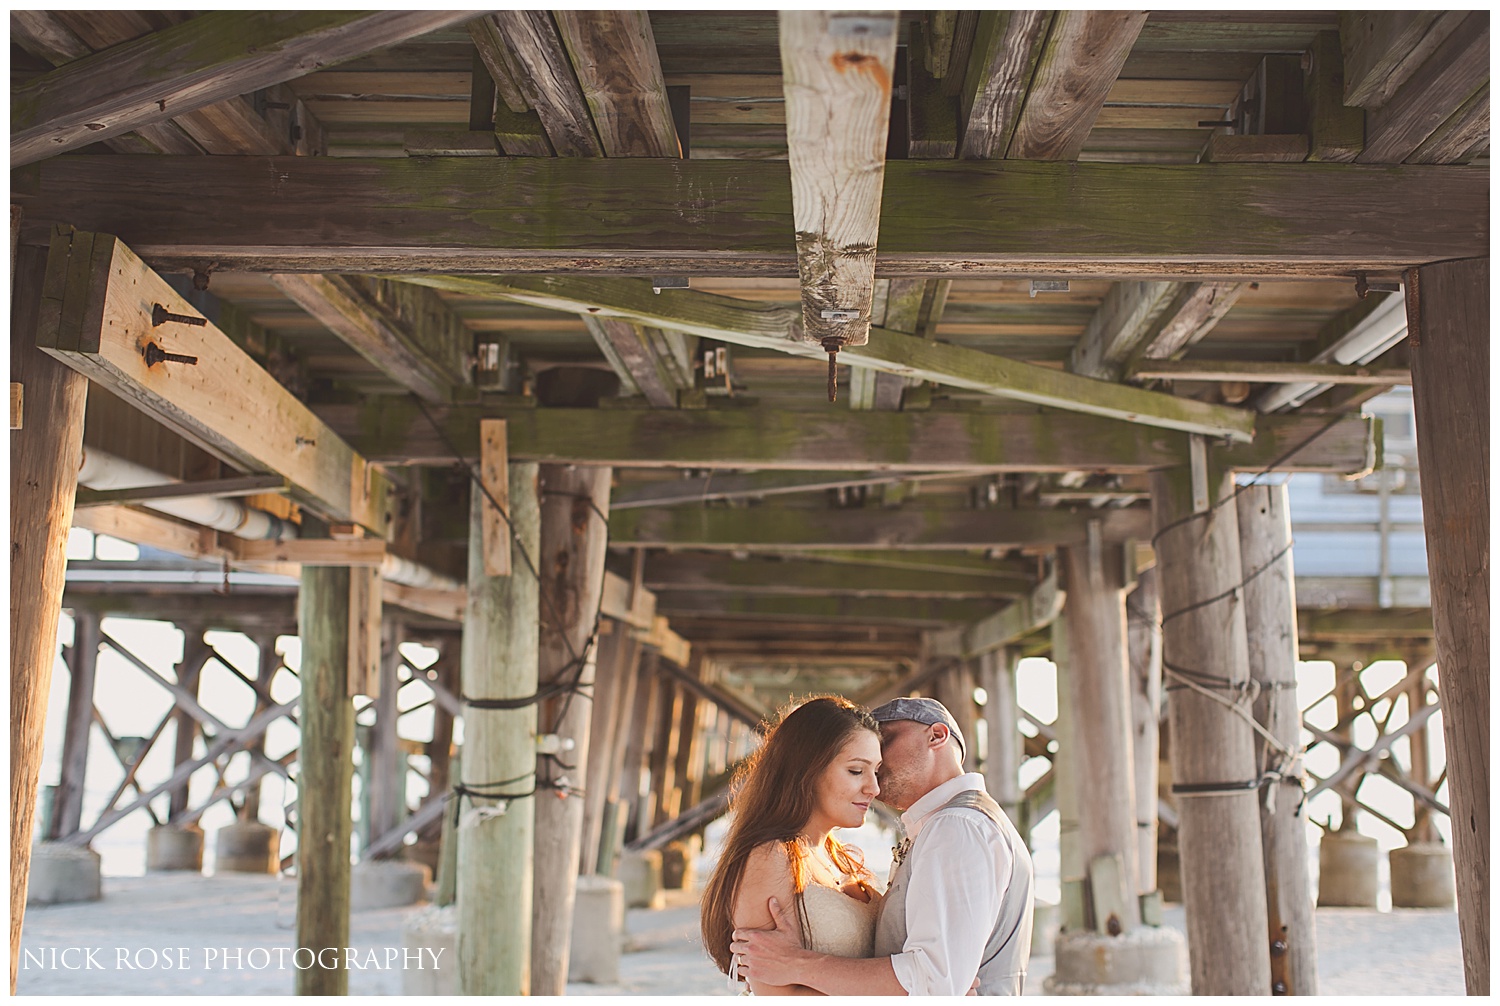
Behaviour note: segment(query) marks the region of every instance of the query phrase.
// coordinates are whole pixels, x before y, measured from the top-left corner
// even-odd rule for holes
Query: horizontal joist
[[[453,450],[470,459],[478,456],[480,418],[507,419],[510,457],[519,460],[646,467],[727,468],[840,471],[1059,471],[1082,470],[1125,472],[1153,470],[1188,463],[1188,437],[1184,434],[1077,414],[1050,412],[857,412],[841,410],[802,413],[779,410],[689,410],[507,409],[461,406],[428,409],[436,429],[409,399],[372,398],[362,405],[331,404],[315,406],[315,413],[366,457],[376,462],[446,464],[455,460]],[[1372,421],[1355,415],[1331,416],[1260,416],[1254,442],[1223,449],[1227,465],[1239,470],[1363,472],[1376,459]]]
[[[1002,575],[980,576],[964,573],[943,573],[920,570],[871,567],[795,559],[751,558],[742,559],[716,555],[699,556],[672,555],[652,556],[645,569],[645,584],[653,590],[694,590],[762,595],[799,596],[845,595],[867,597],[898,596],[942,598],[1003,597],[1017,595],[1031,589],[1029,578]]]
[[[945,471],[935,473],[759,472],[736,474],[720,474],[626,486],[611,492],[611,510],[617,510],[705,502],[709,500],[740,499],[823,491],[834,489],[962,477],[962,472]]]
[[[566,158],[207,158],[160,158],[59,157],[43,162],[13,179],[13,198],[25,199],[27,221],[59,221],[120,235],[156,266],[185,270],[205,266],[275,272],[590,272],[632,275],[797,276],[788,168],[778,163]],[[897,160],[887,164],[880,216],[879,276],[1071,274],[1247,277],[1345,275],[1356,269],[1382,274],[1437,260],[1488,255],[1488,171],[1473,167],[1318,164],[1144,165]]]
[[[722,595],[690,592],[670,592],[659,596],[659,607],[670,615],[707,615],[778,620],[790,618],[906,625],[933,626],[943,623],[970,621],[983,617],[994,605],[983,601],[945,601],[905,598],[855,598],[849,597],[793,598]]]
[[[1357,366],[1249,361],[1191,361],[1143,360],[1132,371],[1132,377],[1144,379],[1161,379],[1187,381],[1240,381],[1252,383],[1312,382],[1320,384],[1388,385],[1409,385],[1411,381],[1410,369],[1386,369],[1367,366]]]
[[[932,634],[927,640],[929,654],[934,658],[949,657],[968,659],[1018,641],[1024,637],[1051,624],[1061,611],[1065,596],[1058,588],[1055,573],[1049,573],[1032,591],[1004,609],[967,625]]]
[[[74,62],[12,89],[11,156],[13,167],[71,150],[226,99],[298,77],[330,64],[468,19],[472,15],[462,11],[215,11]]]
[[[675,546],[707,549],[782,550],[843,548],[926,549],[981,549],[1063,544],[1084,541],[1090,519],[1101,520],[1101,534],[1109,541],[1150,538],[1150,510],[1139,508],[1076,512],[1061,510],[827,510],[771,508],[632,511],[613,513],[610,519],[611,544],[656,547]]]

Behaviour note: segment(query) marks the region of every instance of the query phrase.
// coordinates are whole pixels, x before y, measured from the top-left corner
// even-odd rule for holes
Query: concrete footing
[[[625,907],[623,882],[596,874],[577,878],[575,907],[573,912],[568,977],[569,981],[608,985],[619,981],[619,962],[624,934]]]
[[[1062,932],[1057,936],[1054,973],[1044,983],[1046,994],[1054,995],[1189,995],[1186,946],[1183,934],[1172,927],[1143,927],[1119,936],[1100,935],[1092,932]]]
[[[635,851],[626,850],[619,861],[619,878],[623,885],[625,905],[629,908],[645,908],[658,909],[666,907],[662,881],[662,855],[658,850]]]
[[[430,872],[425,865],[397,860],[374,860],[358,864],[352,868],[350,893],[351,909],[355,911],[399,907],[415,904],[426,900],[426,889],[431,880]]]
[[[150,829],[147,834],[147,848],[146,867],[148,871],[186,871],[201,872],[203,863],[204,833],[196,826],[159,825]]]
[[[1455,905],[1455,882],[1452,855],[1448,847],[1440,843],[1415,843],[1402,848],[1392,850],[1389,854],[1392,906],[1398,908],[1440,908],[1453,909]]]
[[[217,830],[215,838],[215,873],[278,874],[280,869],[280,831],[258,822],[237,822]]]
[[[1320,842],[1318,906],[1339,907],[1377,907],[1379,849],[1375,839],[1352,831],[1324,832]]]
[[[662,887],[668,890],[693,890],[696,883],[695,859],[701,850],[701,840],[696,835],[687,840],[669,843],[662,851]]]
[[[1031,957],[1049,957],[1053,955],[1060,927],[1060,913],[1058,905],[1037,900],[1034,904],[1031,949]]]
[[[65,845],[53,842],[41,842],[33,846],[27,888],[27,905],[63,904],[97,900],[101,898],[100,856],[91,849]]]
[[[408,967],[402,970],[401,993],[410,996],[458,996],[459,970],[457,954],[457,934],[458,918],[456,905],[430,906],[408,914],[403,929],[403,947],[415,960],[417,950],[427,966],[420,968]]]

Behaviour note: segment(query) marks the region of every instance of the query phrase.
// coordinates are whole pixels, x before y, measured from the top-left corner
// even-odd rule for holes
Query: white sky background
[[[98,660],[95,702],[114,736],[148,736],[172,706],[171,697],[106,645]],[[168,679],[175,679],[174,664],[182,655],[183,633],[167,623],[106,617],[102,628]],[[149,816],[138,810],[93,841],[106,875],[142,875]],[[255,700],[249,688],[211,661],[205,669],[198,697],[207,710],[230,724],[245,723]],[[1056,718],[1055,665],[1041,658],[1028,658],[1017,668],[1020,705],[1040,720],[1051,722]],[[44,787],[57,782],[69,680],[66,664],[57,660],[49,703],[41,782]],[[94,821],[122,775],[103,735],[94,729],[89,754],[90,789],[85,793],[84,826]],[[1056,813],[1042,820],[1033,831],[1039,899],[1058,901],[1058,830]],[[1373,806],[1403,825],[1412,823],[1412,798],[1387,779],[1367,775],[1359,793]],[[1298,701],[1301,708],[1332,689],[1335,666],[1323,660],[1298,663]],[[206,638],[248,677],[256,676],[256,645],[238,633],[210,632]],[[267,775],[262,786],[261,821],[276,828],[284,823],[283,808],[293,794],[279,776]],[[871,825],[845,837],[865,848],[871,866],[882,879],[889,861],[890,838]],[[1340,799],[1329,791],[1308,802],[1310,861],[1316,874],[1317,821],[1339,821]],[[168,725],[139,774],[143,782],[164,780],[172,771],[172,726]],[[1398,661],[1378,661],[1360,672],[1366,692],[1373,695],[1399,680],[1405,669]],[[433,720],[431,705],[400,717],[400,736],[413,741],[430,740]],[[211,869],[214,832],[233,821],[230,806],[222,801],[204,814],[205,866]],[[1378,840],[1382,852],[1405,844],[1404,836],[1369,814],[1361,814],[1358,830]],[[297,729],[280,719],[266,733],[266,754],[274,759],[297,745]],[[1306,756],[1307,769],[1324,777],[1337,766],[1337,752],[1322,744]],[[1436,774],[1445,763],[1440,713],[1429,721],[1430,762]],[[207,765],[192,778],[192,807],[211,793],[216,775]],[[1308,721],[1326,730],[1335,723],[1334,700],[1329,697],[1307,712]],[[1353,743],[1367,749],[1377,740],[1377,729],[1368,716],[1361,716],[1353,726]],[[100,538],[98,558],[133,558],[134,546]],[[411,708],[431,696],[425,685],[417,681],[401,690],[401,708]],[[430,648],[409,644],[402,647],[409,663],[424,669],[437,655]],[[283,670],[273,682],[273,698],[283,702],[296,694],[297,683]],[[299,641],[286,635],[276,642],[289,668],[299,665]],[[1045,771],[1045,762],[1033,758],[1022,767],[1022,783],[1027,786]],[[75,530],[70,555],[88,556],[88,533]],[[425,783],[414,773],[408,775],[409,801],[425,795]],[[242,752],[229,770],[231,781],[243,778],[250,757]],[[1407,721],[1406,697],[1401,696],[1390,723],[1391,730]],[[73,623],[64,613],[59,626],[60,642],[72,642]],[[1387,864],[1381,856],[1382,907],[1389,907]],[[1393,745],[1400,763],[1409,764],[1409,737]],[[1452,839],[1447,817],[1433,815],[1445,841]],[[285,835],[281,854],[292,851],[294,839]],[[1385,702],[1375,704],[1374,715],[1385,718]],[[1436,795],[1447,802],[1447,782]],[[711,829],[708,840],[712,846],[720,830]],[[417,756],[412,764],[425,768],[425,759]],[[354,787],[358,799],[360,782],[357,768]]]

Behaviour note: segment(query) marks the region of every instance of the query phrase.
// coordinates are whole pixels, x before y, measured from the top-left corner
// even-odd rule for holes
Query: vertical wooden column
[[[490,576],[485,571],[483,530],[489,505],[477,487],[472,491],[467,596],[461,652],[461,688],[465,698],[463,751],[458,768],[461,789],[455,798],[458,814],[456,884],[457,889],[459,992],[466,995],[524,995],[529,993],[533,887],[532,864],[536,797],[500,798],[507,795],[531,793],[536,765],[537,706],[528,703],[513,709],[482,708],[475,701],[524,699],[537,693],[539,585],[527,568],[522,552],[534,560],[539,554],[538,466],[533,463],[509,464],[509,519],[515,535],[510,544],[510,575]]]
[[[1334,688],[1336,724],[1331,734],[1344,742],[1340,749],[1340,765],[1352,757],[1353,735],[1353,721],[1360,714],[1355,704],[1360,695],[1358,676],[1363,665],[1356,657],[1348,656],[1336,662],[1338,680]],[[1337,788],[1341,803],[1341,815],[1337,831],[1357,832],[1360,807],[1353,796],[1361,777],[1357,774],[1345,780],[1347,785]]]
[[[650,753],[650,821],[643,823],[642,832],[661,824],[675,816],[677,809],[673,801],[676,792],[675,771],[680,734],[679,727],[683,697],[682,690],[669,678],[663,675],[657,679],[658,695],[656,703],[657,722]]]
[[[1490,514],[1489,457],[1489,259],[1444,262],[1407,272],[1406,282],[1417,447],[1422,466],[1421,489],[1451,800],[1456,886],[1467,990],[1470,995],[1489,994],[1489,671],[1489,520]]]
[[[204,627],[200,624],[189,623],[180,627],[184,635],[183,654],[175,669],[177,682],[190,693],[196,696],[202,671],[211,656],[211,650],[203,638]],[[179,767],[193,760],[195,743],[198,732],[198,722],[187,710],[179,707],[174,713],[174,766]],[[169,820],[188,811],[190,780],[184,780],[181,784],[169,791]]]
[[[701,716],[703,704],[696,695],[683,689],[677,735],[676,759],[673,774],[675,792],[670,799],[673,809],[671,817],[680,814],[694,805],[701,773],[699,765],[702,739]],[[704,680],[705,668],[701,654],[694,652],[690,658],[686,672],[695,679]]]
[[[375,720],[370,735],[370,770],[368,776],[371,787],[368,804],[370,809],[368,840],[373,843],[398,825],[402,814],[399,739],[397,727],[398,708],[399,672],[402,662],[399,645],[404,635],[404,627],[398,619],[382,618],[379,693],[375,700]]]
[[[569,690],[543,704],[538,716],[542,729],[574,743],[556,762],[538,763],[538,778],[568,787],[541,794],[536,807],[531,991],[538,995],[563,995],[566,985],[584,805],[578,794],[588,791],[587,767],[596,655],[591,641],[602,596],[611,474],[609,467],[546,465],[541,467],[541,540],[538,564],[542,579],[542,627],[539,642],[539,677],[543,682],[570,684]]]
[[[625,745],[619,782],[619,791],[622,804],[622,824],[625,841],[632,841],[650,827],[650,812],[643,799],[641,783],[643,776],[649,774],[650,745],[653,738],[652,727],[655,721],[656,703],[659,693],[657,686],[657,662],[660,658],[658,650],[643,647],[637,664],[634,703],[630,713],[629,730]]]
[[[937,678],[934,689],[935,697],[947,707],[953,715],[965,739],[963,767],[965,771],[975,771],[977,767],[976,722],[977,707],[974,701],[974,670],[970,661],[962,660]]]
[[[54,840],[68,837],[80,830],[89,741],[93,720],[95,678],[100,642],[100,615],[91,609],[80,608],[73,611],[74,635],[70,664],[71,676],[59,784],[54,795],[52,814],[47,837]]]
[[[302,690],[298,710],[301,733],[298,786],[296,947],[318,952],[326,948],[340,949],[349,946],[354,722],[353,702],[349,694],[350,602],[350,570],[346,567],[303,566],[298,604],[299,633],[302,645],[300,677]],[[310,968],[296,970],[296,995],[347,995],[348,971],[342,966],[325,969],[316,960]]]
[[[1066,601],[1063,613],[1067,628],[1069,662],[1066,676],[1069,707],[1073,717],[1070,735],[1073,744],[1076,794],[1079,810],[1079,847],[1090,880],[1092,926],[1098,933],[1129,931],[1140,925],[1138,894],[1138,853],[1125,617],[1125,572],[1123,549],[1094,540],[1089,546],[1060,548],[1059,563],[1065,578]]]
[[[253,715],[259,715],[269,704],[273,677],[282,665],[280,656],[275,645],[277,635],[274,631],[257,634],[254,640],[258,651],[257,680],[258,692]],[[242,823],[258,823],[261,799],[262,780],[257,780],[247,785],[238,817]],[[263,732],[255,738],[248,747],[251,752],[263,754],[265,749]]]
[[[11,432],[10,467],[11,548],[10,557],[10,731],[10,893],[11,991],[14,987],[30,862],[38,779],[43,750],[46,710],[57,646],[57,631],[64,580],[66,543],[72,521],[78,469],[81,461],[86,379],[36,349],[37,322],[47,258],[41,250],[25,248],[13,256],[11,382],[24,386],[22,429]],[[13,242],[19,217],[12,211]]]
[[[1409,743],[1410,759],[1410,777],[1416,784],[1426,789],[1432,789],[1433,777],[1430,754],[1430,736],[1426,724],[1411,732]],[[1408,684],[1408,716],[1416,716],[1428,703],[1428,683],[1425,673],[1411,673],[1424,670],[1432,662],[1427,657],[1408,654],[1405,663],[1411,678]],[[1439,842],[1441,838],[1433,825],[1431,809],[1419,800],[1414,800],[1414,824],[1408,835],[1408,844]]]
[[[1247,578],[1244,599],[1250,674],[1260,687],[1253,707],[1256,719],[1285,751],[1259,736],[1255,739],[1260,771],[1286,775],[1284,780],[1270,783],[1260,808],[1266,884],[1269,958],[1274,994],[1317,995],[1315,932],[1305,817],[1302,804],[1300,757],[1291,757],[1301,749],[1301,717],[1296,695],[1297,630],[1290,513],[1287,487],[1282,484],[1246,486],[1237,498],[1241,564]]]
[[[627,651],[627,660],[623,667],[623,682],[618,696],[608,774],[610,783],[606,798],[606,810],[603,821],[597,868],[600,873],[613,876],[615,869],[615,858],[626,823],[629,801],[638,795],[639,773],[628,773],[628,749],[633,740],[638,719],[644,721],[644,714],[637,714],[642,647],[638,641]],[[626,774],[631,775],[635,789],[625,789]]]
[[[1072,931],[1083,930],[1087,924],[1086,899],[1084,893],[1087,880],[1086,863],[1080,845],[1077,747],[1074,738],[1077,725],[1069,678],[1072,671],[1067,619],[1058,617],[1051,626],[1052,659],[1056,667],[1056,686],[1057,716],[1054,724],[1058,748],[1052,759],[1059,824],[1059,840],[1061,897],[1059,912],[1062,928]]]
[[[1159,713],[1161,705],[1161,641],[1158,569],[1154,567],[1138,573],[1136,586],[1126,597],[1126,628],[1129,659],[1135,791],[1135,811],[1138,849],[1139,891],[1144,894],[1157,890],[1158,795],[1160,750]]]
[[[1179,810],[1179,849],[1187,923],[1192,993],[1200,995],[1266,995],[1271,985],[1266,940],[1265,879],[1260,834],[1258,773],[1250,721],[1249,676],[1237,518],[1231,474],[1211,468],[1207,473],[1207,508],[1195,511],[1194,479],[1187,468],[1154,472],[1152,494],[1163,617],[1163,672],[1167,684],[1172,779]],[[1189,687],[1184,679],[1192,680],[1207,693]]]
[[[608,619],[602,621],[594,691],[594,714],[591,722],[587,778],[591,781],[586,791],[579,870],[580,874],[596,873],[604,817],[614,779],[611,761],[615,745],[615,732],[620,722],[619,709],[634,653],[639,647],[627,623]]]
[[[985,716],[987,737],[987,759],[983,769],[987,790],[1026,838],[1025,824],[1021,819],[1023,797],[1019,776],[1023,752],[1023,739],[1019,729],[1019,710],[1016,687],[1016,668],[1020,653],[1016,647],[1003,647],[985,652],[978,657],[980,685],[986,692]]]

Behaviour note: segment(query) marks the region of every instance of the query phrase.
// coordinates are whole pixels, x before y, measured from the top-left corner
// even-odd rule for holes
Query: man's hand
[[[805,966],[817,956],[801,948],[796,919],[784,911],[776,898],[772,896],[767,903],[774,922],[774,929],[735,929],[732,936],[731,953],[739,955],[740,971],[735,977],[750,980],[762,985],[779,986],[802,984]]]

